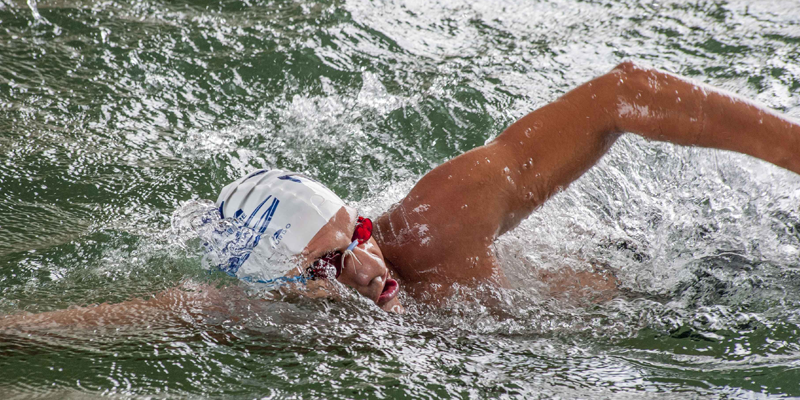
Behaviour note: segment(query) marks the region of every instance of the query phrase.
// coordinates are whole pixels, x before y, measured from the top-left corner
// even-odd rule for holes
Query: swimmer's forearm
[[[221,289],[211,286],[185,283],[179,288],[172,288],[153,295],[147,299],[136,298],[119,303],[106,303],[85,307],[77,307],[34,314],[21,314],[0,316],[0,331],[7,329],[19,330],[61,328],[67,327],[78,328],[140,326],[187,323],[200,318],[207,312],[219,312],[225,298],[239,294],[239,290],[235,287]]]
[[[104,326],[124,326],[141,325],[147,323],[149,318],[160,318],[165,310],[143,300],[134,300],[121,303],[110,304],[106,303],[85,307],[78,307],[33,314],[23,314],[9,315],[0,317],[0,330],[7,329],[44,329],[68,327],[89,328]]]
[[[654,69],[639,68],[630,63],[623,63],[611,73],[621,84],[614,93],[614,98],[607,99],[607,110],[615,117],[617,129],[638,134],[651,139],[679,144],[730,150],[756,157],[800,174],[800,125],[768,109],[735,95]]]

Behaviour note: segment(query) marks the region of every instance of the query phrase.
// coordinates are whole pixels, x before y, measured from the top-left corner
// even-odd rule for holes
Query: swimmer
[[[375,220],[372,239],[354,247],[350,258],[345,253],[356,225],[355,215],[345,207],[326,224],[302,252],[306,265],[323,260],[332,252],[345,263],[336,279],[350,286],[385,310],[400,310],[395,294],[399,285],[415,298],[442,298],[453,284],[468,285],[488,283],[504,287],[510,286],[493,253],[491,245],[499,236],[512,229],[555,193],[565,188],[597,162],[623,132],[635,133],[652,140],[735,151],[753,156],[800,174],[800,125],[743,99],[671,74],[625,62],[604,75],[590,81],[567,93],[557,100],[521,118],[490,143],[467,152],[444,163],[426,174],[401,201]]]
[[[424,300],[448,297],[453,284],[510,286],[491,249],[496,238],[515,227],[554,194],[563,189],[594,165],[623,133],[634,133],[651,140],[734,151],[747,154],[800,174],[800,124],[734,95],[658,70],[624,62],[607,73],[573,89],[555,101],[522,117],[489,143],[451,159],[424,175],[401,201],[372,221],[361,217],[328,189],[309,177],[278,170],[254,172],[225,187],[216,202],[222,217],[236,218],[255,231],[251,255],[224,261],[220,268],[247,281],[271,280],[302,281],[320,288],[333,279],[352,288],[385,311],[403,311],[397,295],[402,288],[412,297]],[[149,300],[95,307],[95,314],[107,317],[127,307],[150,307],[167,310],[179,295],[168,291]],[[285,271],[259,271],[265,265],[249,258],[272,258],[278,253],[291,256],[295,267]],[[75,309],[38,318],[53,320],[69,320],[67,313],[84,315],[83,320],[92,320],[91,310]],[[226,295],[216,289],[203,295],[211,304]],[[601,289],[614,286],[613,280],[589,283]]]

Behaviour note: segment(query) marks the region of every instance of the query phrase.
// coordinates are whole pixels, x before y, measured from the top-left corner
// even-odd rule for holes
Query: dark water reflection
[[[170,218],[186,199],[214,198],[221,186],[251,168],[278,167],[312,174],[369,215],[376,215],[400,198],[423,172],[451,157],[486,142],[519,116],[628,58],[743,94],[797,118],[800,113],[800,6],[795,2],[506,1],[478,3],[458,1],[329,1],[117,2],[0,0],[0,314],[33,313],[148,296],[181,285],[236,287],[237,283],[202,270],[199,251],[183,247],[170,228]],[[598,166],[496,244],[504,269],[518,284],[517,290],[465,289],[442,308],[408,302],[408,315],[387,315],[345,290],[340,299],[316,300],[295,296],[263,302],[264,292],[230,297],[223,308],[190,310],[188,304],[175,304],[185,316],[132,315],[145,323],[118,327],[53,327],[0,333],[0,397],[39,395],[84,397],[93,396],[373,398],[414,397],[765,397],[800,396],[800,177],[745,157],[697,149],[681,149],[624,137]],[[568,266],[581,270],[588,260],[615,270],[624,287],[619,298],[602,304],[546,296],[533,272]]]

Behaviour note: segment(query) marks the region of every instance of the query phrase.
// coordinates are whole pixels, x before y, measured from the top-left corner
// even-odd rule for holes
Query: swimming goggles
[[[356,246],[366,243],[371,238],[373,229],[373,224],[370,219],[359,216],[357,220],[352,240],[348,247],[343,251],[334,251],[327,254],[315,261],[312,265],[307,268],[306,273],[308,279],[324,278],[333,279],[338,278],[341,274],[343,269],[346,256],[350,255],[357,260],[352,251]]]

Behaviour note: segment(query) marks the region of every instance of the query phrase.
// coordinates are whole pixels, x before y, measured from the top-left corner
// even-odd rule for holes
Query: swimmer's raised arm
[[[800,174],[800,125],[741,98],[653,69],[640,68],[631,63],[623,63],[610,72],[572,90],[554,102],[532,112],[510,126],[492,142],[447,161],[424,176],[399,204],[378,220],[378,231],[388,245],[382,249],[387,258],[403,265],[399,268],[409,279],[438,281],[437,276],[448,276],[458,282],[475,279],[504,280],[496,266],[489,247],[496,237],[514,227],[557,191],[564,188],[595,164],[622,132],[635,133],[650,139],[680,144],[731,150],[751,155]]]
[[[600,158],[621,133],[628,132],[638,134],[649,139],[684,145],[730,150],[756,157],[800,174],[800,125],[740,97],[654,69],[645,69],[630,63],[623,63],[610,72],[569,92],[553,103],[529,114],[506,129],[493,143],[500,148],[496,152],[513,160],[509,168],[514,185],[505,185],[512,208],[504,224],[513,226],[557,190],[566,186],[582,174]]]

